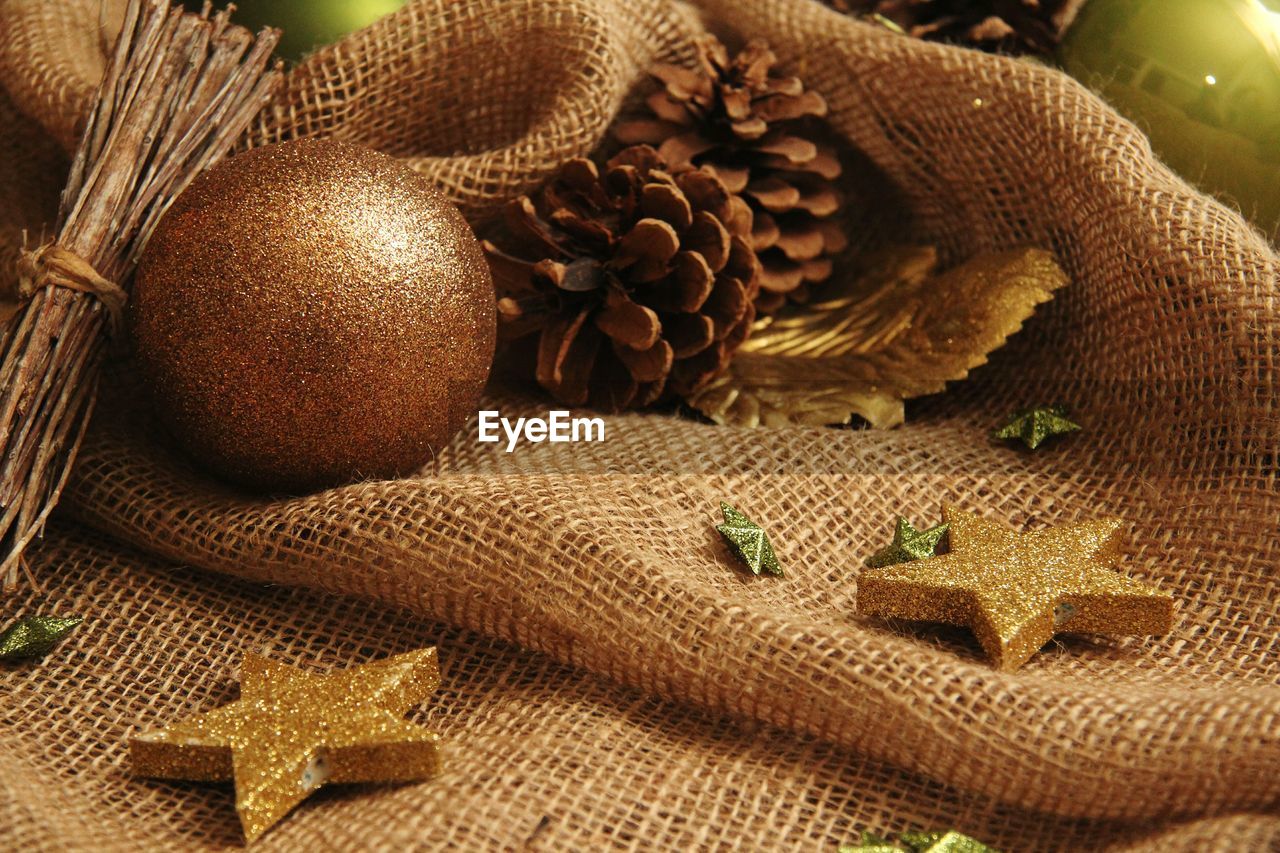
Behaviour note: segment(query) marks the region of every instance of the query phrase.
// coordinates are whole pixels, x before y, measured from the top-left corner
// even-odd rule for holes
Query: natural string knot
[[[118,342],[124,327],[124,312],[127,294],[120,286],[98,274],[90,264],[78,255],[53,243],[48,243],[34,251],[22,250],[18,263],[18,299],[25,304],[42,288],[52,286],[83,292],[95,296],[106,311],[109,335]]]

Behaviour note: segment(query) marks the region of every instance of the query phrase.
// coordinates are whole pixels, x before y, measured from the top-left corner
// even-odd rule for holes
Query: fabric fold
[[[90,438],[67,500],[79,520],[148,552],[259,582],[301,585],[364,597],[526,646],[633,687],[723,714],[808,734],[1018,807],[1068,816],[1129,820],[1269,807],[1280,800],[1274,769],[1280,766],[1280,692],[1261,665],[1217,678],[1206,673],[1231,664],[1231,649],[1200,647],[1196,666],[1178,667],[1170,657],[1224,616],[1265,625],[1271,617],[1246,599],[1200,600],[1185,587],[1212,578],[1210,567],[1186,568],[1160,531],[1133,524],[1132,559],[1124,567],[1174,591],[1181,608],[1173,635],[1152,640],[1064,641],[1012,676],[992,671],[963,631],[909,632],[856,614],[856,575],[879,530],[864,520],[888,518],[901,500],[926,515],[937,496],[990,514],[991,495],[1018,519],[1047,479],[1019,471],[1016,460],[978,475],[948,460],[946,451],[982,433],[977,425],[945,437],[925,428],[897,433],[899,445],[925,440],[940,453],[920,494],[885,483],[884,472],[845,464],[841,448],[858,442],[859,434],[830,432],[821,442],[827,471],[689,474],[634,471],[615,447],[611,469],[483,451],[466,430],[441,458],[439,469],[417,479],[367,483],[303,498],[263,501],[199,478],[142,424],[125,415]],[[741,576],[714,532],[715,510],[725,496],[763,517],[789,575],[785,581]],[[758,437],[651,415],[609,418],[606,432],[631,434],[637,444],[680,452],[678,440],[742,446],[740,458],[760,460],[770,452]],[[1160,501],[1136,500],[1111,488],[1103,506],[1127,507],[1130,517],[1154,519],[1182,501],[1183,484],[1166,480]],[[1099,487],[1066,485],[1053,519],[1089,518]],[[1230,513],[1213,524],[1237,523],[1248,510],[1233,489],[1217,494]],[[910,452],[882,457],[886,469]],[[1092,467],[1078,458],[1077,477]],[[489,404],[511,411],[511,400]]]
[[[1155,159],[1143,135],[1076,82],[1046,66],[916,41],[837,14],[815,0],[700,0],[697,9],[666,1],[411,0],[401,12],[314,55],[291,71],[284,93],[244,144],[311,135],[336,135],[400,155],[440,183],[477,224],[572,157],[597,149],[653,61],[687,61],[700,16],[741,37],[761,36],[830,103],[830,121],[857,162],[844,189],[866,215],[850,237],[937,244],[948,263],[988,250],[1031,245],[1052,249],[1073,282],[971,380],[910,408],[907,427],[891,432],[807,429],[742,431],[707,426],[671,413],[611,417],[603,444],[523,447],[513,454],[478,444],[471,424],[422,476],[277,501],[236,494],[167,451],[124,367],[86,445],[63,507],[84,525],[167,561],[253,580],[361,597],[532,648],[623,685],[769,729],[792,746],[817,738],[1008,807],[1096,821],[1187,819],[1188,848],[1217,831],[1258,839],[1276,830],[1240,812],[1275,810],[1280,794],[1280,618],[1274,603],[1280,554],[1276,447],[1280,446],[1280,289],[1275,251],[1235,213],[1193,190]],[[887,541],[895,514],[928,522],[946,502],[1023,529],[1115,514],[1130,525],[1124,570],[1174,594],[1177,610],[1173,633],[1146,639],[1059,638],[1014,675],[992,672],[965,631],[874,622],[857,614],[856,583],[863,559]],[[65,147],[73,141],[111,30],[90,0],[0,0],[0,110],[28,114]],[[0,222],[32,227],[56,194],[60,159],[26,122],[0,128],[16,157],[0,167]],[[1087,430],[1034,457],[988,443],[987,430],[1012,408],[1069,402]],[[713,532],[722,498],[767,527],[788,579],[744,579]],[[222,608],[234,583],[191,571],[160,584],[125,572],[112,601],[128,602],[131,587]],[[509,415],[544,415],[549,403],[496,388],[487,405]],[[1114,834],[1114,843],[1174,847],[1178,828]],[[1069,849],[1070,830],[1056,844],[1020,816],[1001,837]],[[341,634],[343,603],[308,630]],[[18,228],[0,233],[0,259],[16,255]],[[609,740],[604,723],[573,736]],[[647,736],[680,740],[654,722]],[[99,560],[73,547],[68,560]]]

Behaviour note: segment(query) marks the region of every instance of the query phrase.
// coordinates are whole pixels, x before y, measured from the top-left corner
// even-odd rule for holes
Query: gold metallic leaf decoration
[[[726,372],[686,402],[716,422],[744,426],[823,425],[846,424],[857,414],[879,429],[903,423],[905,399],[942,391],[948,381],[963,379],[1023,325],[1021,324],[1068,279],[1047,250],[1021,249],[980,255],[946,272],[938,273],[935,248],[902,246],[881,251],[866,261],[864,274],[825,286],[822,301],[789,307],[773,317],[761,320]]]

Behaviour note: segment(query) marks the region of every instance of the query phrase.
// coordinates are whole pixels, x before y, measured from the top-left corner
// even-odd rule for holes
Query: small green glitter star
[[[995,853],[994,849],[958,832],[952,830],[943,832],[904,832],[899,837],[900,841],[909,849],[917,853]]]
[[[78,625],[83,621],[81,617],[66,618],[33,616],[17,620],[0,634],[0,661],[9,661],[42,657],[47,654]]]
[[[870,568],[876,568],[923,559],[935,556],[940,542],[947,532],[949,525],[945,523],[923,530],[917,530],[906,518],[899,516],[897,520],[893,542],[877,552],[865,563]]]
[[[1048,438],[1082,430],[1081,426],[1069,419],[1067,409],[1062,406],[1049,406],[1020,410],[1014,413],[1004,425],[991,434],[995,440],[1008,440],[1015,439],[1023,441],[1029,449],[1034,450]]]
[[[912,853],[997,853],[995,849],[953,830],[942,832],[905,832],[900,834],[896,843],[875,834],[864,832],[860,844],[840,846],[839,853],[900,853],[900,851],[912,851]]]
[[[905,849],[887,838],[868,831],[862,831],[860,843],[853,845],[843,845],[839,847],[838,853],[900,853]]]
[[[725,521],[716,527],[738,558],[755,574],[767,573],[780,577],[784,575],[767,535],[763,529],[730,505],[722,501],[720,506]]]

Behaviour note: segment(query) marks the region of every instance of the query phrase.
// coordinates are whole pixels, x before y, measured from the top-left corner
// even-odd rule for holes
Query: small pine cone
[[[991,52],[1050,54],[1060,41],[1063,33],[1083,4],[1085,0],[827,0],[828,4],[839,11],[851,14],[874,13],[892,22],[914,37],[938,41],[965,43]]]
[[[651,116],[620,122],[614,134],[624,144],[653,144],[674,171],[700,167],[715,173],[730,191],[744,195],[755,214],[752,242],[762,265],[761,291],[756,308],[768,314],[784,304],[788,295],[800,301],[807,297],[807,286],[827,280],[832,271],[832,257],[845,249],[847,240],[835,217],[843,201],[833,182],[841,175],[841,164],[834,150],[804,137],[802,121],[826,115],[826,103],[818,93],[806,90],[799,78],[774,75],[776,57],[762,41],[752,41],[732,59],[720,41],[710,37],[699,43],[699,69],[693,70],[661,63],[650,72],[664,86],[645,101]]]
[[[483,242],[498,291],[500,328],[505,340],[538,332],[537,381],[566,405],[590,404],[609,411],[646,406],[667,395],[687,397],[722,372],[750,332],[755,316],[753,301],[758,292],[759,264],[750,244],[752,210],[709,171],[693,169],[673,176],[654,149],[635,145],[616,155],[601,172],[589,159],[573,159],[533,198],[518,198],[506,208],[504,248]]]

